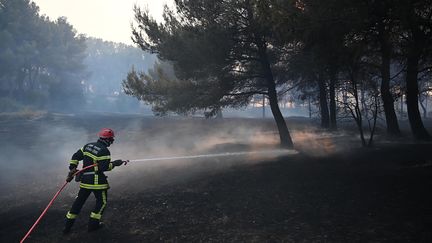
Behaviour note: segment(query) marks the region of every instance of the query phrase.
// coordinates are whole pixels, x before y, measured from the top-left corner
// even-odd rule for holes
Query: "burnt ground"
[[[106,228],[94,233],[86,233],[86,222],[93,203],[92,197],[87,202],[70,235],[66,236],[61,235],[64,215],[69,208],[77,191],[77,185],[69,186],[53,205],[27,242],[432,242],[432,159],[430,154],[432,147],[430,143],[417,144],[405,141],[397,143],[379,143],[373,149],[361,149],[356,145],[319,156],[307,149],[312,141],[300,145],[301,151],[297,154],[256,160],[253,164],[244,162],[250,158],[236,157],[229,160],[221,158],[174,166],[166,164],[159,169],[145,169],[132,164],[119,168],[109,176],[110,184],[108,207],[103,218]],[[0,242],[19,242],[61,184],[64,172],[53,170],[39,176],[31,176],[39,173],[35,166],[29,173],[19,167],[7,168],[8,172],[17,174],[21,181],[10,182],[10,177],[1,179]],[[3,136],[22,147],[35,146],[21,137],[14,142],[12,138],[32,127],[53,121],[41,120],[41,124],[5,122]],[[73,127],[85,126],[92,134],[94,129],[78,118],[66,122]],[[121,123],[122,119],[111,119],[111,124]],[[293,128],[304,130],[304,125]],[[240,120],[226,121],[238,124]],[[243,144],[240,148],[245,149],[250,148]],[[14,131],[14,125],[22,128]],[[339,144],[331,144],[332,149]]]

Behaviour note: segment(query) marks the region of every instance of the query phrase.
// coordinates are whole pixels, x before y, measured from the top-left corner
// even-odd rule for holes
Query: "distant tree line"
[[[84,60],[84,64],[87,68],[89,74],[84,83],[84,96],[87,102],[87,109],[91,110],[125,112],[131,111],[138,112],[139,101],[123,93],[121,82],[127,74],[130,69],[134,67],[140,70],[146,70],[154,64],[157,56],[142,52],[139,48],[121,43],[117,43],[95,38],[87,38],[85,42],[87,47],[86,56]]]
[[[82,62],[85,56],[85,38],[77,33],[64,17],[53,21],[48,18],[39,14],[39,9],[36,4],[28,0],[1,0],[0,9],[0,90],[1,96],[21,102],[22,104],[54,109],[69,109],[80,106],[82,99],[82,88],[80,83],[86,76],[85,67]]]
[[[430,90],[432,46],[432,3],[426,0],[327,0],[175,0],[175,9],[164,8],[164,23],[157,23],[146,10],[135,7],[135,18],[138,25],[133,30],[134,42],[144,50],[156,53],[161,60],[172,63],[176,77],[172,78],[160,72],[158,78],[132,69],[124,83],[126,92],[154,105],[158,111],[183,113],[205,110],[212,116],[221,108],[246,106],[256,95],[267,97],[280,134],[281,146],[286,147],[294,146],[277,101],[287,92],[301,92],[303,99],[310,98],[317,101],[320,112],[321,124],[324,128],[337,129],[338,118],[350,116],[357,124],[364,146],[371,146],[378,117],[382,115],[386,122],[387,133],[392,136],[401,136],[394,101],[399,97],[406,97],[407,111],[412,133],[417,140],[429,140],[430,136],[424,126],[418,106]]]
[[[122,93],[121,81],[134,64],[142,71],[153,65],[156,58],[153,54],[144,53],[138,48],[128,45],[106,41],[77,34],[72,25],[68,23],[66,17],[61,17],[54,21],[43,15],[40,15],[38,6],[29,0],[0,0],[0,111],[15,111],[22,107],[30,107],[34,109],[45,109],[57,111],[81,111],[85,110],[126,111],[133,107],[138,107],[138,102]]]

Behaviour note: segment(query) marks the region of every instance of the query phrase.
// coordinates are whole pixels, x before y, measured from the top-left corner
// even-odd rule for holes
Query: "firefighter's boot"
[[[68,219],[68,217],[65,221],[65,225],[63,230],[63,234],[67,234],[70,233],[72,227],[75,221],[75,219]]]
[[[91,232],[101,229],[104,225],[100,220],[92,218],[89,219],[88,228],[88,232]]]

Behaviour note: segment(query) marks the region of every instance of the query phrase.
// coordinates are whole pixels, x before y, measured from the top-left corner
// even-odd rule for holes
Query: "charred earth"
[[[86,223],[95,199],[89,198],[71,233],[65,237],[61,233],[65,213],[69,208],[78,189],[77,183],[68,186],[26,242],[432,242],[432,208],[432,174],[431,143],[418,144],[408,141],[389,142],[382,139],[377,141],[375,148],[361,149],[349,130],[335,134],[321,133],[310,120],[297,118],[288,121],[298,153],[294,154],[267,156],[248,155],[188,160],[159,161],[132,164],[118,168],[109,175],[110,185],[108,207],[103,217],[106,227],[98,232],[86,233]],[[45,114],[35,117],[7,117],[1,120],[2,154],[0,184],[0,242],[19,242],[66,177],[68,157],[78,148],[92,139],[100,126],[108,126],[118,130],[118,137],[111,151],[114,158],[135,159],[148,157],[263,150],[273,149],[277,144],[277,138],[272,120],[233,119],[215,120],[174,118],[168,119],[118,115],[68,115]]]

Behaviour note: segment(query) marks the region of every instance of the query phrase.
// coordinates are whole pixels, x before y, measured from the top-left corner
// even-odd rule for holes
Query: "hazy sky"
[[[162,20],[163,3],[171,3],[171,0],[33,0],[40,8],[40,13],[48,15],[52,21],[61,16],[67,17],[69,23],[73,25],[77,32],[110,41],[121,42],[132,45],[132,41],[130,40],[131,32],[130,24],[134,21],[133,6],[136,4],[141,7],[148,7],[152,16],[158,20]]]

